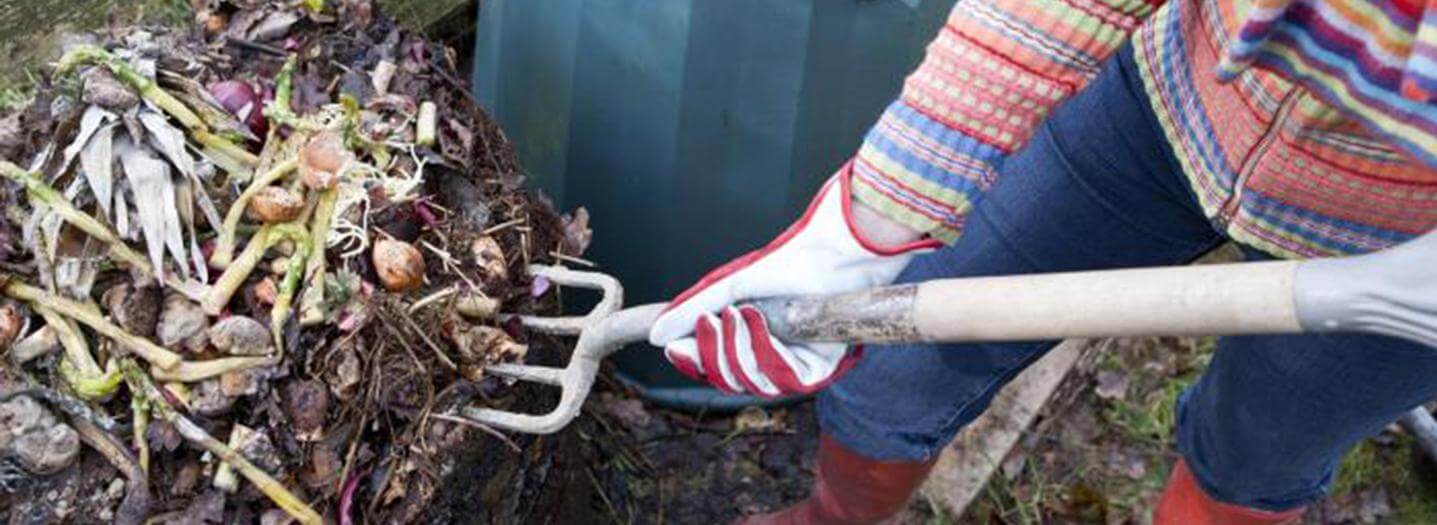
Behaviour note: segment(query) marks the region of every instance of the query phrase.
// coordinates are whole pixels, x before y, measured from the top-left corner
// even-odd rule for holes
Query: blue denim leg
[[[1221,239],[1198,208],[1152,114],[1127,50],[1109,64],[1089,88],[1061,107],[1025,148],[1008,160],[997,183],[974,208],[956,245],[915,259],[898,280],[908,282],[959,276],[1001,275],[1184,263],[1211,249]],[[875,459],[914,460],[931,457],[962,427],[982,412],[998,389],[1056,342],[879,346],[868,348],[857,366],[818,397],[819,418],[825,432],[856,452]]]
[[[1437,396],[1437,351],[1412,342],[1377,336],[1353,335],[1295,335],[1222,338],[1208,370],[1179,399],[1177,444],[1199,484],[1215,499],[1242,506],[1277,511],[1299,507],[1319,499],[1324,493],[1343,454],[1360,440],[1376,434],[1406,411]],[[1271,258],[1252,250],[1245,251],[1251,261]]]

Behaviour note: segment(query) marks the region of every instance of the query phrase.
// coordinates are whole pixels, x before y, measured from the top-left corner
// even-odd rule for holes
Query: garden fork
[[[786,341],[876,343],[1019,341],[1151,335],[1226,335],[1314,332],[1363,332],[1405,338],[1437,348],[1437,233],[1429,233],[1410,242],[1367,255],[1325,259],[1129,269],[938,280],[829,295],[762,299],[752,302],[766,316],[772,335]],[[579,336],[569,364],[563,368],[508,364],[491,365],[488,370],[497,375],[558,386],[562,392],[556,408],[547,414],[533,415],[466,406],[463,417],[499,429],[545,434],[560,430],[577,416],[594,381],[601,360],[625,345],[646,340],[649,329],[666,304],[658,303],[622,309],[622,285],[610,275],[549,266],[532,266],[530,272],[561,285],[601,290],[603,298],[589,314],[581,317],[520,317],[524,325],[535,332]]]

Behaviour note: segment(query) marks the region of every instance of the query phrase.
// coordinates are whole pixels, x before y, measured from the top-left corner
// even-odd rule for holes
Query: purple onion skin
[[[212,83],[208,87],[209,92],[223,108],[240,118],[243,118],[245,123],[256,136],[263,136],[267,132],[268,123],[263,114],[263,100],[250,84],[241,80],[226,80]],[[247,109],[248,113],[242,114]]]

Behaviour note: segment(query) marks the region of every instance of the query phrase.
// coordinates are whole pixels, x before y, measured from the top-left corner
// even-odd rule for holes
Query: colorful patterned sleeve
[[[900,98],[891,104],[867,135],[852,164],[855,197],[889,217],[951,244],[959,236],[967,211],[993,183],[1005,158],[1025,143],[1054,106],[1082,88],[1098,72],[1102,64],[1164,0],[959,0],[937,38],[928,47],[925,59],[906,80]]]

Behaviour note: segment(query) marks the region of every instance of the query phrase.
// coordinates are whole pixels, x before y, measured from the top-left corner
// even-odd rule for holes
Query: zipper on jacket
[[[1245,158],[1234,183],[1231,194],[1220,209],[1216,220],[1221,228],[1226,229],[1240,209],[1242,195],[1248,180],[1255,171],[1267,151],[1278,138],[1291,113],[1295,109],[1303,94],[1302,88],[1295,85],[1283,98],[1270,124]]]

